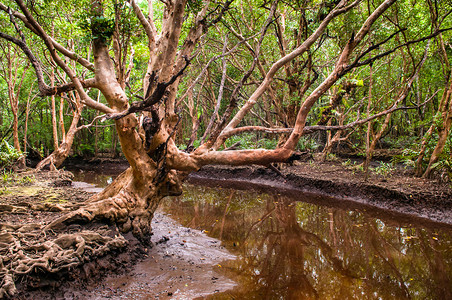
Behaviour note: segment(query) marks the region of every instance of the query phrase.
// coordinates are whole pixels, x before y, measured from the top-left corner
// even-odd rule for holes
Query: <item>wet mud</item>
[[[435,223],[439,226],[452,226],[452,189],[449,184],[427,179],[414,178],[403,174],[395,174],[389,178],[384,178],[374,175],[366,179],[365,174],[348,170],[342,166],[329,163],[314,167],[306,163],[281,169],[280,174],[266,167],[237,167],[211,166],[205,167],[196,173],[190,174],[189,183],[240,189],[254,189],[265,192],[289,195],[295,200],[348,209],[363,208],[376,214],[382,214],[407,219],[414,218],[421,222]]]
[[[217,271],[222,267],[221,263],[225,260],[229,260],[237,258],[223,247],[218,239],[211,238],[201,231],[184,227],[161,212],[155,215],[153,222],[154,234],[152,240],[154,245],[146,254],[146,258],[136,264],[125,274],[110,276],[98,286],[89,287],[84,296],[90,299],[191,299],[211,295],[235,288],[236,283]]]
[[[19,292],[13,299],[188,299],[220,296],[238,284],[225,275],[224,268],[225,261],[233,261],[236,257],[223,247],[220,240],[209,237],[202,231],[185,227],[160,210],[154,217],[152,247],[142,245],[129,234],[124,236],[127,241],[126,247],[116,249],[101,257],[93,257],[80,266],[52,275],[37,272],[21,278],[17,284]],[[285,168],[278,172],[264,167],[228,167],[210,166],[190,175],[188,179],[190,183],[246,190],[253,189],[272,194],[284,194],[295,200],[346,209],[363,208],[370,214],[381,215],[399,221],[405,219],[409,222],[412,218],[435,227],[450,227],[452,223],[452,194],[449,186],[432,180],[415,179],[403,174],[395,174],[392,178],[372,177],[365,179],[363,175],[334,164],[319,165],[301,164]],[[30,223],[47,223],[65,212],[69,204],[74,208],[88,198],[91,192],[97,192],[98,188],[81,183],[74,183],[70,188],[71,180],[50,173],[39,173],[38,183],[7,187],[1,197],[2,204],[1,223],[17,224]],[[118,174],[128,166],[124,163],[108,162],[99,168],[110,174]],[[107,228],[101,224],[93,224],[90,229],[96,231],[109,230],[109,235],[121,234],[114,228]],[[84,168],[82,164],[75,164],[75,168]],[[34,212],[26,210],[42,207]],[[17,196],[15,189],[24,193]]]

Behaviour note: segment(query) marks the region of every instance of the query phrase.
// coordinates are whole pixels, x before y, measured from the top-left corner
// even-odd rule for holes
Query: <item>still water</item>
[[[184,226],[202,230],[211,237],[220,239],[225,247],[239,258],[213,266],[215,270],[237,282],[237,288],[224,293],[211,295],[211,299],[452,299],[452,231],[449,226],[417,224],[413,221],[407,223],[391,216],[380,215],[376,218],[363,210],[347,210],[298,201],[294,198],[273,193],[269,194],[247,191],[186,185],[182,196],[165,199],[161,204],[161,208]],[[103,185],[110,180],[104,178]]]

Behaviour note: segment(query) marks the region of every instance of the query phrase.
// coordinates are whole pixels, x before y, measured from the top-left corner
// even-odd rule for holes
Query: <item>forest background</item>
[[[450,6],[449,1],[406,0],[395,2],[373,27],[350,62],[350,69],[316,101],[306,121],[307,126],[321,127],[301,137],[296,148],[301,151],[322,152],[322,159],[334,159],[334,152],[340,151],[364,158],[363,169],[367,168],[376,148],[387,148],[393,155],[392,164],[403,163],[406,167],[413,168],[417,176],[430,176],[434,173],[447,181],[452,173],[451,136],[450,57],[452,53]],[[259,86],[273,63],[298,47],[317,27],[339,1],[281,1],[275,2],[242,0],[230,3],[210,2],[209,9],[212,16],[221,13],[221,18],[204,33],[190,59],[190,64],[183,73],[177,92],[178,122],[174,139],[179,149],[192,151],[207,140],[228,109],[238,110]],[[84,107],[76,90],[45,96],[39,91],[36,73],[29,59],[18,45],[3,39],[0,43],[0,130],[2,168],[6,168],[16,159],[23,156],[42,161],[74,135],[70,155],[86,158],[122,156],[113,120],[100,119],[101,112]],[[320,37],[305,54],[292,60],[278,71],[262,98],[241,123],[247,129],[227,139],[222,147],[238,149],[276,148],[284,142],[294,125],[297,112],[306,97],[320,85],[334,69],[343,48],[381,1],[360,1],[352,10],[334,19]],[[97,20],[85,8],[90,1],[33,1],[28,4],[48,33],[66,48],[88,60],[92,59],[93,21],[104,26],[102,34],[107,37],[118,78],[131,102],[143,93],[143,78],[149,55],[146,33],[129,2],[104,1],[105,14]],[[45,80],[52,85],[64,85],[71,81],[57,66],[49,52],[27,28],[15,29],[18,21],[12,21],[3,3],[0,26],[5,34],[18,37],[25,32],[27,45],[41,64]],[[180,41],[184,40],[205,2],[187,1]],[[153,6],[154,27],[161,28],[165,2],[141,1],[136,4],[145,13]],[[73,61],[67,62],[81,78],[89,80],[91,74]],[[107,103],[102,93],[88,87],[87,94],[100,103]],[[16,3],[5,3],[15,9]]]

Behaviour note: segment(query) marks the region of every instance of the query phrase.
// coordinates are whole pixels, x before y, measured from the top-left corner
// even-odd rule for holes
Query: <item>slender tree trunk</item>
[[[372,153],[370,148],[371,144],[371,136],[373,136],[373,133],[372,126],[374,122],[368,122],[367,126],[366,139],[366,158],[364,164],[363,163],[364,170],[366,173],[366,178],[368,175],[368,167],[370,163]],[[372,98],[373,78],[373,68],[371,64],[370,66],[370,74],[369,83],[368,100],[366,112],[368,117],[370,115],[372,102]]]
[[[51,154],[41,161],[40,161],[36,167],[36,170],[40,170],[45,167],[48,166],[53,170],[61,166],[65,159],[69,156],[76,133],[82,128],[77,126],[80,120],[83,106],[82,106],[79,95],[78,93],[69,93],[74,97],[73,101],[75,108],[73,111],[73,116],[72,121],[67,133],[63,132],[64,139],[62,139],[61,144],[59,144]]]
[[[452,106],[451,87],[448,88],[446,99],[447,97],[447,103],[448,109],[444,117],[441,128],[439,130],[439,136],[437,144],[434,149],[430,158],[428,166],[426,170],[423,175],[423,177],[429,177],[433,170],[433,166],[438,160],[443,151],[447,141],[452,124]]]
[[[56,108],[55,97],[53,94],[51,97],[51,113],[52,127],[53,139],[54,151],[57,149],[59,144],[58,139],[58,131],[56,113]],[[52,68],[52,72],[50,77],[51,79],[51,85],[54,86],[55,82],[55,72]]]
[[[23,145],[24,143],[24,151],[26,154],[27,150],[27,142],[28,124],[29,114],[30,110],[30,106],[31,102],[34,98],[31,97],[33,90],[33,84],[31,84],[27,101],[25,113],[24,130]]]
[[[66,135],[66,131],[64,121],[64,100],[62,96],[60,99],[59,116],[59,123],[61,134],[61,139],[63,142],[66,138],[65,133]]]

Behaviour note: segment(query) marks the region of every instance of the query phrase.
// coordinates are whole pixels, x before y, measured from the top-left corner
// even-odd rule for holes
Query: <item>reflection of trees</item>
[[[428,264],[429,270],[433,277],[432,280],[432,290],[433,296],[437,299],[452,299],[451,265],[450,262],[450,249],[441,249],[438,241],[432,238],[434,235],[430,231],[428,235],[426,235],[418,230],[418,236],[425,237],[420,239],[420,249]],[[449,255],[449,264],[446,263],[445,254]]]
[[[360,213],[316,206],[309,204],[293,202],[283,197],[257,196],[253,194],[247,195],[241,192],[233,193],[224,191],[211,193],[204,191],[203,198],[193,195],[189,205],[184,206],[182,201],[172,205],[170,209],[173,215],[184,215],[185,224],[196,223],[198,228],[207,230],[215,237],[222,237],[223,243],[241,251],[240,259],[224,264],[231,277],[240,282],[241,287],[229,293],[235,298],[283,299],[330,299],[334,298],[355,299],[451,299],[452,249],[448,232],[432,237],[433,233],[426,229],[406,228],[366,216]]]
[[[353,279],[356,278],[349,270],[345,268],[341,259],[335,256],[335,251],[317,235],[302,229],[297,220],[295,205],[283,199],[276,198],[274,202],[274,208],[270,211],[266,211],[261,220],[269,220],[267,228],[262,235],[262,239],[254,249],[254,254],[258,259],[249,259],[247,265],[242,269],[255,270],[259,270],[254,277],[255,282],[262,286],[262,291],[261,295],[267,295],[269,299],[278,296],[287,299],[315,299],[319,298],[319,293],[314,285],[315,281],[310,264],[305,256],[306,248],[311,247],[316,248],[331,266],[336,273],[345,278]],[[269,212],[273,211],[271,219]]]

